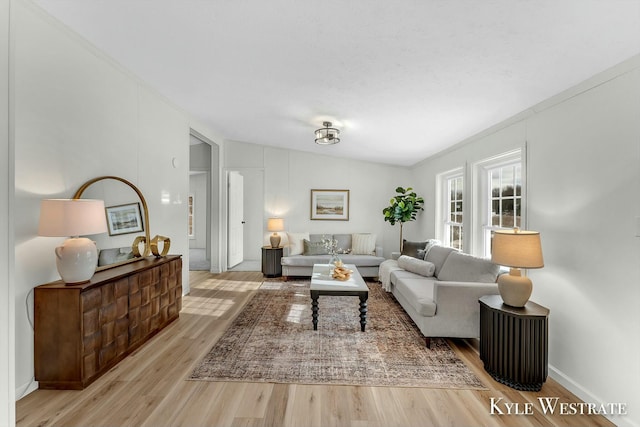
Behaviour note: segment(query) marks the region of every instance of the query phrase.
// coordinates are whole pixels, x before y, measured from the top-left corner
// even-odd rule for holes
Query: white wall
[[[14,242],[12,230],[13,190],[13,141],[11,128],[10,105],[14,100],[10,95],[10,75],[11,63],[9,31],[10,25],[10,0],[0,0],[0,101],[0,158],[0,223],[0,235],[7,237],[0,240],[0,426],[15,425],[15,354],[14,350],[15,326],[13,272],[13,248]]]
[[[285,230],[292,232],[329,233],[345,233],[366,232],[377,233],[377,245],[382,245],[386,255],[390,257],[391,252],[399,250],[399,226],[392,227],[383,220],[382,209],[387,206],[397,186],[411,186],[408,169],[404,168],[289,150],[236,142],[226,142],[224,167],[228,169],[252,168],[264,170],[264,211],[258,213],[261,217],[263,225],[263,244],[269,244],[266,219],[273,216],[279,216],[285,218]],[[350,221],[326,221],[310,220],[310,189],[350,189]],[[411,237],[410,231],[405,231],[405,237]],[[283,244],[286,244],[286,233],[283,233]],[[311,137],[306,143],[314,143]]]
[[[640,57],[636,57],[485,132],[436,157],[424,161],[413,169],[414,181],[420,181],[421,192],[435,192],[435,176],[439,173],[527,145],[528,229],[541,231],[545,264],[543,269],[529,271],[535,285],[532,300],[550,308],[550,375],[588,402],[624,402],[628,404],[629,416],[612,418],[618,425],[640,425],[640,342],[637,338],[640,331],[640,238],[636,236],[640,212]],[[435,234],[434,212],[430,211],[420,222],[427,235]]]
[[[190,118],[132,75],[78,37],[31,3],[15,1],[12,19],[12,35],[15,45],[15,61],[13,65],[15,97],[15,278],[16,392],[18,396],[34,387],[33,374],[32,290],[35,286],[58,278],[52,249],[64,239],[37,237],[40,199],[50,197],[70,197],[83,182],[100,175],[117,175],[134,183],[144,194],[150,209],[150,235],[162,234],[171,238],[171,253],[182,254],[188,266],[187,211],[189,148],[190,129],[196,126]],[[183,285],[188,292],[188,268],[183,268]]]

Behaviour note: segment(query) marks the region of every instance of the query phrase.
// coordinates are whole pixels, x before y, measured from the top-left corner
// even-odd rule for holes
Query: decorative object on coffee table
[[[342,281],[346,281],[350,279],[353,272],[354,271],[344,266],[343,265],[341,261],[340,261],[336,263],[335,262],[335,267],[333,269],[332,274],[332,278],[336,280]]]
[[[494,379],[515,389],[527,391],[539,391],[546,379],[548,371],[548,309],[530,301],[520,308],[512,307],[504,304],[498,295],[488,295],[480,298],[480,357],[484,364],[485,369]]]
[[[496,264],[510,267],[510,273],[499,275],[498,282],[499,292],[505,304],[515,307],[523,307],[531,296],[532,290],[532,281],[527,277],[522,275],[521,268],[540,268],[544,267],[540,238],[540,234],[535,231],[526,231],[516,228],[512,230],[499,230],[494,233],[492,243],[492,262]]]
[[[321,241],[327,253],[332,256],[329,261],[329,264],[337,266],[342,266],[342,261],[337,254],[338,248],[338,243],[337,239],[336,239],[331,236],[328,237],[324,235]]]

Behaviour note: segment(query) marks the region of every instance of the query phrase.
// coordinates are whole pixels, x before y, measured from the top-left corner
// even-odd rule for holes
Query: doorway
[[[241,168],[227,170],[227,212],[228,217],[227,226],[227,266],[230,271],[261,271],[261,257],[264,238],[264,169]],[[237,200],[237,204],[241,204],[241,208],[231,205],[236,203],[233,199]],[[237,227],[242,227],[242,233],[237,232]],[[242,210],[242,215],[238,216],[238,209]],[[237,187],[241,184],[241,189]]]
[[[188,216],[189,262],[189,270],[201,270],[215,272],[220,272],[219,263],[219,247],[215,244],[219,239],[220,231],[219,198],[219,146],[191,129],[190,140],[190,146]]]
[[[228,182],[228,244],[227,249],[228,257],[227,268],[231,269],[243,262],[244,258],[243,248],[244,244],[244,227],[245,223],[244,216],[244,202],[243,198],[244,190],[244,177],[237,171],[229,171],[227,176]]]

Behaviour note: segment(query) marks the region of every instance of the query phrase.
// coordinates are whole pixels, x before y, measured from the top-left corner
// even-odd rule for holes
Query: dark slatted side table
[[[547,378],[548,368],[548,309],[530,301],[522,308],[511,307],[503,303],[502,298],[498,295],[489,295],[480,298],[480,357],[484,364],[484,368],[494,379],[515,389],[527,391],[539,391]]]
[[[271,246],[262,246],[262,270],[263,274],[267,277],[279,277],[282,275],[282,271],[281,260],[283,256],[283,247],[272,248]]]

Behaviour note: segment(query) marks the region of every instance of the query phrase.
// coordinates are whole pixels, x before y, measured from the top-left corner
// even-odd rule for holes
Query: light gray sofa
[[[385,273],[388,279],[387,287],[420,329],[425,338],[427,347],[430,347],[430,337],[479,338],[479,298],[485,295],[498,294],[497,277],[499,273],[499,267],[489,261],[459,252],[452,248],[436,245],[428,248],[423,259],[403,255],[396,260],[386,260],[381,269],[381,274]]]
[[[322,239],[326,237],[337,240],[338,256],[345,264],[354,264],[362,277],[368,277],[377,278],[379,273],[379,266],[384,260],[382,247],[373,246],[367,250],[368,254],[361,250],[354,253],[352,245],[353,239],[353,234],[308,234],[307,244],[303,242],[302,254],[297,249],[295,255],[289,255],[297,245],[290,241],[284,248],[284,255],[281,260],[282,274],[285,280],[292,276],[303,276],[308,277],[312,276],[313,265],[317,263],[328,263],[331,257],[322,244]],[[293,238],[293,233],[288,233],[288,241]],[[376,235],[371,235],[374,243]],[[301,233],[296,233],[299,239]],[[356,233],[361,235],[367,233]]]

